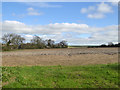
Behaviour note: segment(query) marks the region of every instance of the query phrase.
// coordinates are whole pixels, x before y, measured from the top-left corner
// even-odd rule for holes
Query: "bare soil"
[[[59,65],[81,65],[96,64],[100,64],[117,63],[118,61],[118,48],[69,48],[67,49],[35,49],[21,50],[5,52],[2,52],[2,65],[5,66],[26,66],[38,65],[42,66]]]

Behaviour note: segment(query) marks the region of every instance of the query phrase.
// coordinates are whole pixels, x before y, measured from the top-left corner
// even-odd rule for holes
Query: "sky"
[[[26,38],[27,43],[35,35],[37,35],[44,39],[50,39],[48,38],[55,40],[56,42],[60,42],[61,40],[65,40],[67,41],[69,45],[96,45],[111,42],[117,43],[118,41],[118,6],[116,3],[106,2],[35,2],[3,2],[2,5],[2,34],[9,33],[14,33],[19,34]]]

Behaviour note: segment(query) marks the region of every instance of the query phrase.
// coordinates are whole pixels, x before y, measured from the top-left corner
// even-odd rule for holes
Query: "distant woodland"
[[[51,39],[44,40],[38,36],[34,35],[36,36],[33,36],[33,37],[30,41],[29,43],[25,43],[26,39],[25,41],[25,38],[20,35],[12,33],[7,33],[9,34],[4,34],[2,38],[2,50],[5,51],[16,49],[37,49],[52,48],[67,48],[68,46],[67,41],[63,40],[58,43],[55,43],[55,41]]]
[[[9,34],[4,34],[2,37],[2,44],[1,44],[2,46],[2,50],[5,51],[13,50],[18,49],[43,49],[48,48],[46,49],[53,48],[68,48],[68,44],[67,41],[63,40],[58,43],[57,44],[54,40],[50,39],[44,40],[40,37],[36,35],[34,36],[33,37],[30,41],[31,42],[27,43],[26,42],[25,38],[20,35],[13,33],[7,33]],[[111,42],[109,42],[108,45],[104,44],[103,44],[99,46],[87,46],[88,48],[92,48],[107,47],[119,47],[120,45],[120,43],[116,44],[115,44]]]

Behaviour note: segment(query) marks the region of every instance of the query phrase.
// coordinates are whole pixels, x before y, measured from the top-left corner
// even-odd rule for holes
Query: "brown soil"
[[[117,63],[118,61],[118,49],[116,48],[69,48],[67,49],[43,49],[21,50],[15,51],[3,52],[2,55],[2,65],[5,66],[21,66],[28,65],[26,66],[38,65],[42,66],[57,65],[81,65],[96,64],[100,64]]]

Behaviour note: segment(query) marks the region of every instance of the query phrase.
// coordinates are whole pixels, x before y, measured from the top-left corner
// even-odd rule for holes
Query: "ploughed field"
[[[59,65],[80,65],[97,64],[105,64],[114,63],[118,62],[118,48],[68,48],[66,49],[34,49],[20,50],[14,51],[2,52],[2,65],[5,66],[26,66],[38,65],[42,66]]]

